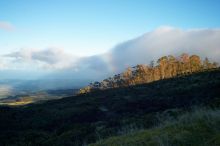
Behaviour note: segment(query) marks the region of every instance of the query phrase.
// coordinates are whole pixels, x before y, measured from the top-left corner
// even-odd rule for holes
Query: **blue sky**
[[[115,45],[124,41],[138,36],[146,32],[151,31],[161,26],[170,26],[184,29],[199,28],[218,28],[220,25],[220,19],[219,15],[220,11],[220,0],[155,0],[0,0],[0,22],[5,22],[9,23],[14,27],[14,31],[9,31],[0,29],[0,44],[1,54],[10,52],[24,48],[35,48],[39,49],[50,48],[61,48],[74,54],[80,56],[86,56],[103,53],[115,46]]]

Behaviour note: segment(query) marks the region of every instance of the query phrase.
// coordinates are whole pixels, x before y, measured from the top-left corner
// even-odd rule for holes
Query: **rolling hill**
[[[192,141],[195,136],[198,138],[204,137],[203,141],[207,141],[207,145],[217,145],[219,141],[219,115],[218,117],[220,102],[220,69],[216,68],[194,73],[137,85],[126,87],[111,88],[103,90],[97,90],[88,93],[56,100],[47,101],[40,104],[30,104],[20,107],[0,106],[0,137],[1,145],[6,146],[22,146],[26,145],[43,146],[51,145],[55,146],[66,145],[88,145],[94,143],[93,145],[112,145],[117,146],[122,144],[117,141],[124,141],[124,145],[144,145],[140,142],[146,143],[145,145],[161,145],[153,140],[148,143],[144,140],[158,137],[165,136],[171,145],[179,144],[187,145],[185,144],[200,145],[200,141],[196,142]],[[210,118],[215,119],[213,125],[208,123],[203,124],[207,117],[203,116],[197,119],[196,114],[199,108],[201,115],[211,115]],[[197,132],[189,126],[194,126],[190,120],[195,121],[195,126],[199,128]],[[181,128],[183,133],[176,135],[179,128]],[[193,125],[186,125],[185,121],[190,123]],[[195,117],[195,119],[189,119],[189,117]],[[202,131],[205,136],[200,135]],[[180,136],[172,138],[173,135]],[[185,143],[181,143],[181,140],[185,141]],[[187,117],[186,115],[192,115]],[[165,132],[165,135],[161,135]]]

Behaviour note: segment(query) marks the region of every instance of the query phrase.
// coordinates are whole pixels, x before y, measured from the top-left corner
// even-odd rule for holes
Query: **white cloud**
[[[6,62],[5,62],[4,58],[0,56],[0,71],[3,70],[7,69],[7,67],[8,67]]]
[[[116,46],[109,51],[104,54],[94,56],[79,58],[64,51],[64,49],[46,49],[42,50],[28,49],[22,49],[18,51],[10,53],[4,56],[4,59],[8,59],[10,63],[8,63],[8,68],[12,68],[16,66],[17,69],[22,68],[37,68],[40,70],[50,69],[54,72],[48,76],[52,78],[64,78],[91,79],[104,79],[102,78],[120,72],[129,66],[133,66],[137,64],[144,64],[148,63],[152,60],[155,60],[162,56],[167,55],[173,55],[177,56],[183,53],[196,54],[202,57],[207,57],[212,60],[216,61],[220,63],[220,29],[193,29],[185,30],[177,28],[169,27],[161,27],[153,31],[148,32],[141,36],[131,40],[127,41]]]
[[[4,69],[4,66],[3,61],[2,63],[0,59],[0,70],[3,69]]]
[[[68,71],[69,75],[75,76],[79,78],[87,78],[91,79],[100,80],[104,78],[102,77],[107,77],[116,73],[119,73],[129,66],[133,66],[139,64],[148,64],[151,60],[155,60],[165,55],[171,55],[178,56],[183,53],[196,54],[202,57],[202,58],[207,57],[212,60],[216,61],[220,63],[220,29],[196,29],[184,30],[176,28],[168,27],[161,27],[153,31],[147,33],[137,38],[127,41],[116,46],[110,51],[104,54],[89,57],[81,58],[77,61],[77,72],[72,72],[68,69],[59,74],[65,76]]]
[[[10,22],[4,21],[0,21],[0,29],[8,31],[13,31],[15,28]]]
[[[77,59],[78,58],[74,56],[67,53],[62,49],[53,48],[49,48],[49,49],[40,50],[34,49],[22,49],[18,51],[14,52],[4,55],[4,57],[10,58],[14,64],[15,64],[21,67],[20,65],[25,64],[25,66],[28,66],[34,68],[38,67],[46,69],[60,69],[67,68],[73,65],[74,63]]]
[[[111,52],[108,52],[111,54],[113,62],[113,66],[116,66],[119,70],[128,66],[134,65],[142,63],[148,63],[152,60],[157,59],[162,56],[171,54],[172,55],[179,55],[182,53],[197,54],[202,57],[206,56],[213,60],[220,62],[220,29],[194,29],[184,30],[176,28],[170,27],[161,27],[153,31],[147,33],[139,37],[120,44],[113,48]]]

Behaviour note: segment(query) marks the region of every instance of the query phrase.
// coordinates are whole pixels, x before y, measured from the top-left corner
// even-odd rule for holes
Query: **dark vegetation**
[[[118,146],[166,145],[215,145],[219,145],[220,120],[219,116],[220,98],[220,68],[213,68],[200,69],[192,73],[188,73],[173,77],[160,79],[156,81],[130,86],[119,86],[116,88],[108,88],[104,90],[94,90],[86,94],[82,94],[57,100],[48,101],[41,104],[31,104],[19,107],[0,106],[0,145],[5,146],[48,146],[80,146],[84,145],[105,146]],[[199,111],[194,109],[203,108]],[[208,119],[208,122],[204,122]]]
[[[162,146],[189,146],[187,145],[194,146],[220,146],[220,131],[219,127],[220,121],[220,110],[200,109],[197,108],[191,112],[184,113],[183,115],[179,115],[177,119],[167,119],[161,122],[159,126],[149,129],[144,130],[140,130],[136,132],[131,133],[120,136],[116,136],[103,140],[99,141],[95,144],[91,144],[91,146]]]

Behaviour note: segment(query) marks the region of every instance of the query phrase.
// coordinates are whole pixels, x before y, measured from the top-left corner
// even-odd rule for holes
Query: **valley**
[[[9,95],[6,96],[1,98],[0,101],[0,105],[4,105],[15,106],[24,105],[32,103],[40,103],[47,100],[52,100],[59,99],[77,94],[77,93],[79,89],[52,89],[54,90],[30,91],[22,91],[18,92],[8,93]]]

